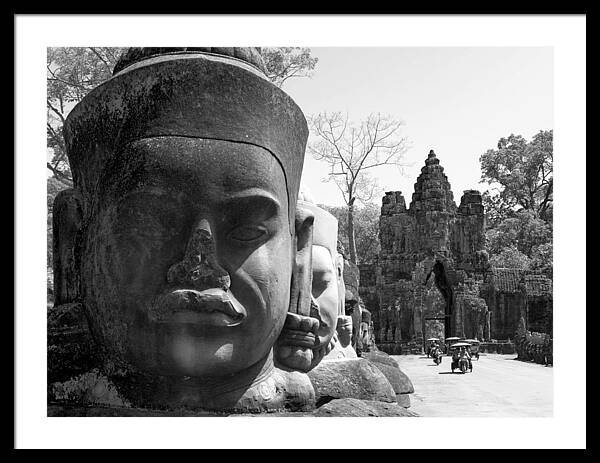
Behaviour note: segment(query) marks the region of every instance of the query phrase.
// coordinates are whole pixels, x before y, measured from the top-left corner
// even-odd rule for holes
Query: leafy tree
[[[551,240],[549,242],[538,245],[534,247],[532,251],[531,264],[531,270],[537,271],[543,273],[552,278],[553,274],[553,244]]]
[[[499,253],[491,255],[490,262],[493,266],[501,268],[516,268],[524,270],[529,270],[531,266],[531,259],[526,255],[521,252],[514,246],[504,247]]]
[[[496,150],[489,150],[480,157],[482,173],[481,182],[486,182],[494,185],[491,192],[484,196],[485,205],[490,214],[488,218],[493,226],[513,212],[521,210],[527,210],[532,212],[538,217],[550,223],[552,219],[553,187],[553,130],[545,131],[540,130],[529,143],[522,136],[512,134],[507,138],[500,138]]]
[[[497,150],[489,150],[480,158],[482,170],[482,181],[493,184],[492,190],[484,192],[483,197],[488,228],[486,232],[487,248],[490,254],[490,262],[501,267],[514,267],[537,271],[552,275],[552,241],[553,165],[552,130],[538,132],[529,143],[523,137],[514,135],[500,139]]]
[[[552,229],[550,225],[535,216],[531,211],[524,210],[519,212],[513,217],[503,220],[497,227],[487,230],[486,234],[488,251],[492,254],[499,254],[503,248],[514,247],[527,256],[531,257],[535,248],[541,245],[551,242],[552,238]]]
[[[354,227],[358,262],[369,263],[374,261],[378,254],[380,249],[379,236],[378,238],[380,208],[372,203],[368,203],[361,207],[356,208],[354,215]],[[348,217],[346,208],[321,205],[319,206],[327,210],[338,219],[338,240],[342,245],[344,249],[348,249],[349,241],[347,233],[347,223]]]
[[[376,181],[367,172],[377,167],[389,165],[403,166],[401,162],[407,147],[406,138],[399,136],[403,123],[378,113],[369,115],[367,119],[355,124],[348,120],[348,116],[339,112],[329,113],[325,112],[309,118],[309,123],[315,139],[309,143],[308,149],[316,159],[326,161],[330,168],[327,180],[333,180],[340,191],[346,204],[347,219],[345,223],[350,259],[353,263],[358,263],[354,214],[356,200],[367,204],[379,190]]]
[[[311,52],[310,48],[300,47],[263,47],[261,50],[261,55],[265,64],[267,77],[277,86],[281,87],[287,79],[295,77],[311,77],[319,58],[311,56]]]
[[[69,186],[73,184],[67,157],[63,135],[63,125],[70,110],[91,90],[112,76],[112,70],[124,48],[106,47],[57,47],[47,49],[47,146],[53,153],[51,162],[47,162],[47,166],[58,180]]]

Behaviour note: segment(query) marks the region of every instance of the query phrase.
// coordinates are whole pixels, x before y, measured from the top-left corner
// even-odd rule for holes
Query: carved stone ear
[[[75,302],[80,302],[81,292],[80,284],[81,240],[81,233],[83,216],[81,197],[77,191],[71,188],[59,192],[53,203],[53,256],[54,302],[55,306]]]
[[[278,366],[301,371],[308,371],[313,364],[314,351],[316,339],[316,334],[319,327],[319,320],[310,316],[312,295],[312,249],[314,216],[310,210],[297,206],[295,219],[296,245],[296,250],[291,282],[290,301],[287,317],[282,331],[275,347],[275,359]]]

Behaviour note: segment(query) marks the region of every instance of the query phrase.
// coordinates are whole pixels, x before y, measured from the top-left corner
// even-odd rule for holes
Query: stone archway
[[[434,274],[434,280],[436,288],[438,289],[444,299],[445,304],[444,309],[444,338],[448,337],[453,335],[452,317],[453,311],[453,289],[448,279],[444,265],[440,260],[436,260],[431,272]]]
[[[422,326],[423,337],[425,340],[429,338],[436,337],[440,339],[445,339],[445,329],[444,324],[446,308],[446,301],[443,295],[435,283],[434,279],[430,279],[425,286],[423,297],[423,307]]]

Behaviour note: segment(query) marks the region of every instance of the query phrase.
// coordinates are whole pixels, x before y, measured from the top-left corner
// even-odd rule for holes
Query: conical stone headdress
[[[104,168],[121,154],[127,144],[143,138],[172,136],[205,138],[256,145],[269,151],[280,163],[285,175],[291,225],[294,221],[293,213],[297,198],[308,132],[306,120],[301,110],[289,96],[266,78],[259,50],[251,48],[214,48],[134,48],[125,53],[115,67],[113,77],[93,90],[71,111],[64,125],[65,140],[75,185],[83,195],[84,205],[90,201],[98,188]]]

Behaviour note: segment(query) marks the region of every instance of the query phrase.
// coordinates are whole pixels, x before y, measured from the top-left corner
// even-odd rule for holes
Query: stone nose
[[[188,241],[183,259],[170,267],[167,273],[167,280],[171,285],[184,286],[190,289],[202,290],[212,288],[219,288],[225,291],[229,289],[231,281],[228,272],[219,264],[214,240],[211,228],[209,222],[205,219],[201,219],[194,228]]]

